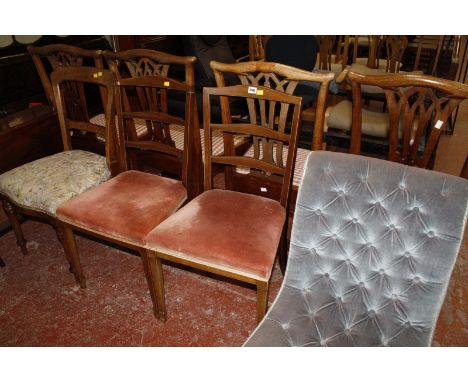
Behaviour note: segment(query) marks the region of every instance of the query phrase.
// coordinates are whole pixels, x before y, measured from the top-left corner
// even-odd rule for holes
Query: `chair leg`
[[[156,294],[156,289],[154,286],[154,280],[152,276],[149,259],[147,253],[145,249],[141,249],[139,252],[142,260],[145,274],[153,305],[153,312],[155,317],[159,319],[160,317],[160,311],[157,293]]]
[[[149,280],[150,284],[149,286],[152,291],[152,296],[154,295],[156,299],[156,304],[153,300],[155,315],[158,311],[158,318],[166,322],[167,316],[166,308],[165,304],[164,285],[162,266],[161,259],[158,257],[156,252],[152,252],[148,251],[146,255],[147,260],[148,268],[150,275]]]
[[[67,226],[63,225],[57,225],[57,232],[60,239],[61,236],[61,240],[67,259],[70,264],[70,271],[72,271],[77,282],[81,288],[86,288],[86,279],[83,272],[77,248],[76,243],[75,237],[72,229]]]
[[[258,324],[262,320],[266,313],[268,304],[268,299],[269,283],[267,282],[258,282],[257,285],[257,320]]]
[[[14,231],[17,240],[17,244],[20,248],[24,256],[28,255],[26,244],[27,243],[24,238],[20,223],[18,217],[17,212],[13,205],[6,200],[3,199],[2,202],[3,208],[7,216]]]

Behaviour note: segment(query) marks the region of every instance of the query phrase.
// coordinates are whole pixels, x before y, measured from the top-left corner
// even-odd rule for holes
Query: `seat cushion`
[[[186,199],[187,193],[185,188],[180,181],[137,171],[127,171],[61,205],[57,210],[57,217],[61,220],[73,225],[113,238],[126,242],[139,245],[143,243],[143,238],[155,227],[180,207]]]
[[[105,157],[90,152],[78,150],[72,150],[51,155],[23,165],[0,175],[0,193],[6,196],[19,206],[49,214],[55,216],[57,207],[64,202],[92,187],[102,183],[111,177],[107,166]]]
[[[200,195],[163,222],[146,236],[146,249],[163,252],[184,259],[230,271],[265,281],[269,279],[274,262],[285,219],[285,210],[277,201],[254,195],[225,190],[209,190]]]

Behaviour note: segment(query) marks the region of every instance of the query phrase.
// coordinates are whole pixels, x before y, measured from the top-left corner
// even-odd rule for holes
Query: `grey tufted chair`
[[[307,161],[298,197],[293,225],[289,259],[283,284],[275,301],[265,318],[246,342],[246,346],[430,346],[436,322],[460,246],[467,217],[468,181],[461,178],[381,160],[353,155],[321,151],[311,153]]]

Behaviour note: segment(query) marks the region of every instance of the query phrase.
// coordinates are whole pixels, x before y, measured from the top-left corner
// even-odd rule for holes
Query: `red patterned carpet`
[[[0,269],[0,346],[241,346],[255,327],[256,291],[250,287],[212,278],[168,265],[164,267],[168,319],[165,324],[153,317],[151,301],[140,258],[131,254],[79,236],[78,241],[82,262],[87,278],[87,289],[80,289],[68,269],[68,263],[52,227],[38,221],[26,221],[23,225],[24,234],[28,241],[29,256],[24,257],[16,245],[14,235],[11,231],[0,237],[0,255],[7,265]],[[282,280],[279,269],[274,270],[270,301],[276,295]]]

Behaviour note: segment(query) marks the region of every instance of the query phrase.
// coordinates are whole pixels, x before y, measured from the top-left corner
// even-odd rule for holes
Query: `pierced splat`
[[[82,66],[83,58],[81,57],[74,56],[74,55],[59,51],[47,57],[47,58],[53,69],[55,69],[59,66]]]
[[[247,102],[250,120],[250,124],[256,124],[283,133],[285,132],[288,113],[290,105],[286,103],[280,103],[270,100],[247,98]],[[260,73],[239,74],[238,76],[242,84],[254,87],[265,87],[277,90],[291,95],[299,82],[284,78],[280,78],[274,73]],[[264,137],[253,137],[254,158],[282,167],[284,167],[285,161],[283,157],[283,142]]]
[[[170,65],[166,64],[162,64],[151,59],[147,58],[141,58],[137,59],[131,59],[125,62],[126,65],[132,77],[138,77],[155,75],[165,77],[167,77]]]
[[[461,99],[452,99],[444,95],[442,96],[432,89],[420,87],[385,89],[390,116],[390,137],[389,159],[410,165],[425,167],[429,160],[441,133],[445,130],[447,122],[455,108],[460,104]],[[399,128],[400,122],[400,115],[403,115],[403,126]]]
[[[442,132],[446,129],[446,125],[450,120],[453,111],[464,99],[468,99],[468,86],[457,82],[425,75],[392,74],[382,75],[365,75],[349,71],[347,77],[353,87],[353,104],[351,138],[351,153],[360,154],[362,115],[361,85],[368,85],[380,87],[384,90],[388,106],[389,126],[389,144],[388,159],[410,165],[426,168],[431,167],[433,155]]]

